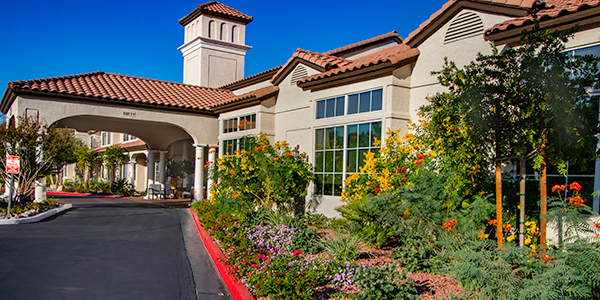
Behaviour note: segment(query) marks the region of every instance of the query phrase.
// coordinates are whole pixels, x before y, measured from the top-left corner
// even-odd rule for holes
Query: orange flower
[[[236,193],[233,193],[232,196],[235,200],[236,199],[240,196]]]
[[[258,146],[253,149],[256,151],[258,151],[262,149],[260,146]]]
[[[451,220],[450,220],[444,223],[443,226],[449,230],[447,231],[449,231],[453,230],[457,223],[457,220],[453,219]]]
[[[494,220],[491,220],[487,223],[492,226],[497,226],[498,222],[495,218]]]
[[[598,229],[600,229],[600,223],[595,223],[595,227]]]
[[[421,154],[417,156],[417,159],[421,159],[425,158],[425,155],[423,154]]]
[[[239,130],[240,129],[243,129],[245,127],[243,126],[245,125],[242,124],[238,125]]]
[[[217,185],[217,183],[216,182],[212,182],[211,185],[212,187],[216,187]]]
[[[420,165],[422,162],[419,160],[415,161],[416,166],[417,165]]]
[[[279,159],[280,158],[276,157],[272,159],[275,161],[278,161]]]
[[[252,122],[246,122],[246,126],[251,126],[252,124]]]
[[[292,153],[288,151],[288,152],[285,153],[286,156],[291,157],[293,154]]]
[[[235,174],[235,171],[234,170],[230,170],[229,172],[231,175]]]
[[[373,182],[369,181],[365,183],[367,184],[368,185],[369,185]]]
[[[569,185],[569,188],[574,190],[579,191],[583,188],[582,187],[579,183],[575,181],[576,182],[574,182]]]
[[[406,178],[404,177],[400,180],[403,182],[407,181],[406,180]]]
[[[556,184],[554,187],[553,186],[551,191],[554,192],[557,190],[559,190],[564,191],[565,189],[565,185],[560,185]]]

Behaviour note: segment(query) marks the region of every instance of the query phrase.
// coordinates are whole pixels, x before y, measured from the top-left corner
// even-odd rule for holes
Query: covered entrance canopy
[[[196,198],[200,199],[204,180],[203,175],[205,147],[218,144],[218,115],[210,108],[236,97],[231,91],[101,72],[92,72],[83,74],[32,80],[10,82],[0,102],[0,109],[8,119],[20,116],[34,116],[46,124],[55,124],[85,132],[90,130],[116,132],[123,132],[136,136],[145,142],[148,152],[148,184],[164,181],[164,160],[170,145],[178,141],[187,140],[195,147],[195,160],[194,185]],[[154,161],[160,155],[159,166],[160,180],[154,178]]]

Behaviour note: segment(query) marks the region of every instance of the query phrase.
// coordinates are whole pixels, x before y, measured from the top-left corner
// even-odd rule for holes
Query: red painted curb
[[[195,212],[192,208],[188,208],[194,220],[197,229],[205,247],[230,293],[234,300],[255,300],[255,299],[242,282],[232,277],[232,276],[228,271],[231,267],[222,263],[226,259],[221,250],[207,232],[200,225]]]
[[[60,196],[74,196],[89,197],[93,197],[112,198],[129,198],[117,195],[97,195],[89,193],[80,193],[62,192],[46,192],[47,195]]]

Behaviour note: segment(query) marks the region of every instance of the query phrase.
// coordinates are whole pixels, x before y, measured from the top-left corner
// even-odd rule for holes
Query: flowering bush
[[[245,137],[241,143],[243,150],[237,150],[234,155],[227,155],[218,159],[215,165],[208,166],[214,182],[210,197],[214,201],[227,201],[232,198],[239,204],[244,204],[248,207],[262,206],[268,208],[272,208],[274,204],[293,204],[295,196],[305,196],[308,183],[314,179],[312,172],[312,166],[308,163],[306,153],[294,153],[285,141],[277,142],[272,146],[264,133],[259,136],[253,136]]]

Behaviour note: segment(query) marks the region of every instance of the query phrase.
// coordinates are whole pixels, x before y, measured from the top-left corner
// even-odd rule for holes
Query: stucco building
[[[126,133],[137,137],[145,143],[146,149],[128,159],[136,164],[136,174],[146,172],[142,185],[164,182],[164,162],[166,158],[190,159],[196,163],[196,174],[185,183],[197,186],[207,186],[204,161],[237,150],[241,136],[265,133],[272,140],[285,140],[309,154],[309,160],[314,166],[317,180],[311,186],[307,202],[317,204],[317,211],[331,216],[337,214],[342,182],[348,174],[357,172],[365,152],[378,149],[373,143],[373,137],[381,138],[387,128],[406,128],[408,120],[417,120],[416,110],[427,102],[426,97],[445,90],[430,71],[441,69],[446,57],[460,66],[468,64],[480,53],[491,53],[490,40],[500,47],[517,42],[521,31],[533,27],[532,11],[537,11],[541,27],[565,31],[578,23],[579,30],[567,46],[571,52],[600,54],[600,0],[549,0],[544,2],[529,0],[451,0],[404,39],[393,31],[322,53],[298,49],[280,66],[243,78],[244,58],[249,47],[245,44],[246,26],[252,21],[252,17],[216,1],[202,4],[179,21],[184,28],[184,44],[180,47],[184,60],[184,84],[99,72],[9,83],[0,106],[8,118],[25,113],[27,109],[37,109],[49,123],[56,123],[83,131],[91,130]],[[595,190],[600,190],[600,164],[592,173],[580,175],[592,181]],[[596,198],[592,207],[598,212],[600,203]],[[136,190],[141,182],[136,180]]]

